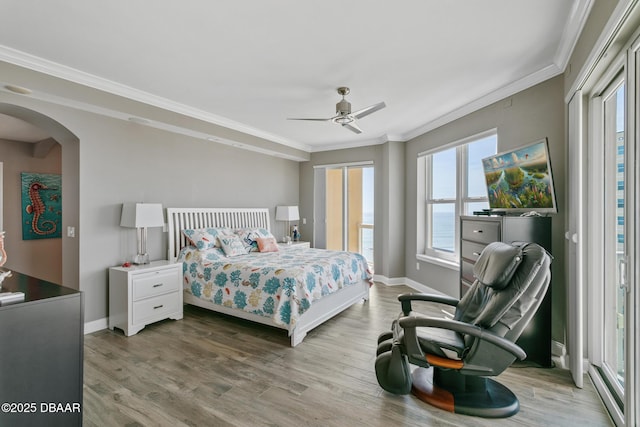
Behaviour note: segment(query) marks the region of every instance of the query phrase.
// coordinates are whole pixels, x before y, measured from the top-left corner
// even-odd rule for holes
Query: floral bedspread
[[[364,257],[356,253],[331,251],[318,249],[283,247],[277,252],[252,252],[248,254],[228,258],[220,248],[199,250],[193,246],[187,246],[181,250],[178,261],[183,261],[184,281],[185,290],[198,298],[231,308],[242,310],[258,315],[272,318],[275,323],[286,327],[289,331],[293,330],[300,315],[310,308],[313,302],[344,287],[366,280],[372,281],[372,274]]]

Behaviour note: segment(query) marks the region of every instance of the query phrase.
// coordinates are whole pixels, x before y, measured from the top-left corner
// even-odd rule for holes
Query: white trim
[[[103,318],[92,321],[84,323],[84,335],[103,330],[108,328],[108,318]]]
[[[374,161],[359,161],[355,162],[351,162],[341,163],[330,164],[314,165],[313,168],[316,169],[329,169],[346,167],[369,166],[374,165]]]
[[[416,258],[418,261],[430,263],[438,266],[447,268],[452,270],[459,271],[460,267],[458,260],[454,261],[436,257],[424,254],[417,253]]]
[[[604,244],[603,219],[601,209],[603,203],[604,185],[604,174],[602,169],[601,160],[604,156],[604,148],[598,143],[603,137],[603,130],[601,125],[602,105],[600,97],[593,97],[589,103],[589,128],[587,146],[587,183],[588,193],[586,203],[586,211],[589,217],[586,226],[586,235],[588,235],[589,243],[586,247],[586,270],[585,274],[588,297],[588,304],[587,329],[591,338],[588,341],[588,357],[595,365],[600,365],[603,359],[600,341],[603,335],[602,310],[603,293],[602,288],[599,284],[603,282],[603,268],[600,250]]]
[[[568,105],[568,120],[567,155],[566,166],[568,171],[566,185],[569,196],[567,200],[567,214],[565,220],[565,250],[567,258],[565,273],[568,299],[574,303],[567,305],[567,334],[566,339],[573,350],[567,362],[573,379],[577,387],[582,388],[584,380],[583,350],[584,346],[584,304],[585,298],[583,274],[583,252],[587,238],[583,232],[584,200],[583,195],[584,191],[583,182],[586,180],[583,169],[585,162],[583,146],[585,145],[583,115],[583,92],[578,90]]]
[[[486,138],[495,135],[497,143],[498,135],[498,128],[491,128],[481,132],[461,138],[452,142],[420,152],[417,155],[418,158],[430,155],[439,152],[444,151],[447,149],[460,146]]]
[[[309,150],[309,147],[230,119],[165,98],[94,75],[5,46],[0,44],[0,59],[10,63],[89,87],[169,111],[191,117],[231,129],[298,149]]]
[[[376,138],[368,139],[357,141],[348,142],[336,143],[332,141],[333,143],[329,145],[325,145],[321,142],[316,146],[311,146],[308,150],[310,153],[328,151],[352,148],[369,147],[367,146],[381,145],[390,141],[398,140],[394,138],[389,138],[387,134],[384,134]],[[399,140],[401,142],[405,141]]]
[[[638,1],[639,0],[620,0],[610,17],[605,27],[598,38],[577,77],[570,88],[566,93],[565,101],[567,104],[576,91],[583,88],[596,68],[605,52],[612,44],[614,39],[619,33],[620,28],[625,22]]]
[[[595,0],[575,0],[565,27],[553,62],[562,70],[566,69],[567,64],[581,34]]]
[[[374,274],[373,278],[374,282],[381,283],[387,286],[393,286],[404,285],[406,284],[408,279],[406,277],[390,278],[386,277],[388,276]]]
[[[625,426],[624,416],[610,391],[597,369],[593,366],[589,366],[588,372],[593,384],[608,412],[616,426]]]
[[[381,275],[374,275],[374,282],[381,283],[386,286],[392,286],[405,285],[413,289],[423,293],[428,293],[440,295],[448,295],[423,284],[406,277],[389,278],[385,276]]]
[[[506,98],[507,98],[561,74],[563,70],[559,69],[557,65],[553,64],[512,83],[467,104],[460,108],[442,116],[413,130],[403,134],[393,140],[407,141],[451,122]]]

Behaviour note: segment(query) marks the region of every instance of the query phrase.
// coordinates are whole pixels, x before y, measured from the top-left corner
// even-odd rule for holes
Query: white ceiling
[[[70,80],[183,113],[309,152],[396,140],[404,141],[455,118],[563,72],[592,0],[408,0],[397,2],[378,0],[330,0],[318,1],[274,0],[216,1],[212,0],[54,1],[0,0],[0,60],[28,67]],[[333,117],[338,85],[352,88],[348,99],[355,110],[384,100],[388,107],[358,121],[364,131],[360,136],[332,123],[287,121],[287,117]],[[0,84],[15,84],[1,79]]]

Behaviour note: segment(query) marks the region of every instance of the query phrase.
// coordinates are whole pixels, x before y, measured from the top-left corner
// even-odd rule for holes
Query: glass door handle
[[[625,290],[628,294],[629,290],[629,289],[627,277],[627,267],[628,263],[627,261],[627,257],[622,257],[624,258],[619,259],[618,263],[619,273],[619,284],[620,288]]]

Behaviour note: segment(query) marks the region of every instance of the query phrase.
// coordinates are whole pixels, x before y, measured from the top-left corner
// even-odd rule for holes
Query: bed
[[[253,243],[242,230],[251,231],[254,241],[257,233],[263,233],[265,241],[271,240],[269,210],[265,208],[167,208],[169,239],[169,261],[183,261],[184,302],[221,313],[287,330],[292,347],[300,344],[309,331],[355,304],[368,299],[372,276],[365,259],[358,254],[281,245],[271,251],[262,252],[248,246]],[[237,233],[250,252],[227,255],[228,248],[226,234]],[[225,247],[220,247],[224,239]]]

